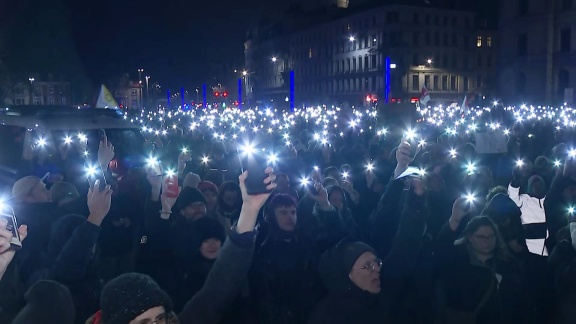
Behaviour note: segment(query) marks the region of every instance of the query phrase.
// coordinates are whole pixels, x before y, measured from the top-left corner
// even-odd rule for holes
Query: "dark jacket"
[[[455,246],[454,242],[459,236],[446,224],[440,233],[438,239],[438,247],[436,253],[439,269],[439,284],[441,296],[441,308],[446,307],[464,312],[474,312],[485,295],[489,292],[489,299],[479,311],[476,317],[478,323],[520,323],[522,316],[521,306],[522,302],[522,275],[518,263],[513,259],[492,258],[485,263],[480,262],[470,247],[466,244]],[[489,289],[493,283],[493,289]]]
[[[556,323],[561,324],[576,323],[576,308],[573,306],[576,305],[576,251],[568,240],[562,240],[557,246],[548,259],[549,271],[553,277],[554,285],[558,296],[558,301],[555,313]]]
[[[338,210],[334,207],[329,211],[324,211],[315,204],[313,214],[298,214],[299,229],[302,237],[318,256],[341,240],[354,232],[356,228],[354,221],[351,217],[343,218]]]
[[[380,294],[375,295],[364,292],[353,286],[348,290],[332,290],[316,307],[309,320],[309,324],[328,323],[386,323],[389,318],[391,310],[396,303],[403,289],[405,281],[411,274],[418,257],[421,248],[425,226],[426,215],[424,198],[415,196],[411,191],[406,200],[397,231],[394,237],[390,253],[384,258],[380,273],[382,290]]]
[[[293,237],[291,239],[285,240],[275,237],[272,233],[262,245],[256,254],[251,273],[251,285],[257,305],[259,323],[281,324],[296,323],[306,323],[308,316],[321,295],[323,290],[317,277],[316,270],[315,257],[306,244]]]
[[[179,316],[181,323],[199,323],[214,324],[219,323],[227,309],[233,302],[240,293],[247,277],[254,251],[254,243],[256,232],[250,232],[242,234],[238,234],[234,228],[219,253],[219,255],[212,268],[202,288],[184,307]]]
[[[101,228],[85,220],[83,216],[69,215],[63,217],[54,224],[50,242],[47,252],[43,259],[44,266],[33,274],[27,282],[27,287],[31,287],[35,283],[42,280],[51,280],[61,283],[69,289],[73,297],[76,309],[77,323],[83,323],[87,318],[98,310],[101,286],[96,270],[94,258],[94,251]]]

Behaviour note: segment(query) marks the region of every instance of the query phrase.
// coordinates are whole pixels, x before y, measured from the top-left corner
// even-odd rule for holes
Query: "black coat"
[[[296,323],[306,323],[310,313],[323,292],[322,287],[317,277],[315,259],[314,255],[306,245],[294,238],[290,240],[283,240],[269,237],[263,244],[256,254],[251,273],[251,285],[257,305],[259,323],[281,324]]]
[[[439,269],[439,284],[444,308],[445,307],[465,312],[474,312],[485,295],[489,290],[493,280],[497,278],[488,300],[478,312],[477,323],[522,323],[522,294],[523,288],[522,279],[523,275],[518,263],[513,259],[493,258],[484,263],[480,262],[468,245],[454,246],[454,242],[457,238],[457,234],[446,225],[439,234],[437,254]]]

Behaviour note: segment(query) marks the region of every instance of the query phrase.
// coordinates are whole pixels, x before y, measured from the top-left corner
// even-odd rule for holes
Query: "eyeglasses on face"
[[[378,258],[374,260],[374,261],[367,264],[366,264],[359,269],[364,270],[368,270],[368,272],[373,273],[376,269],[376,268],[380,269],[383,263],[381,259],[379,258]]]

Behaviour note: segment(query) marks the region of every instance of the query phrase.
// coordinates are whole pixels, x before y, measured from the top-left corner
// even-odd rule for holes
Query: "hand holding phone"
[[[268,189],[264,181],[269,176],[265,171],[268,166],[268,162],[263,152],[255,149],[252,149],[241,154],[240,159],[242,172],[248,171],[248,175],[245,181],[246,188],[248,195],[258,195],[272,192],[272,190]]]
[[[164,184],[164,190],[166,197],[171,198],[178,198],[180,190],[178,182],[178,178],[176,174],[172,173],[165,175]]]
[[[8,207],[4,207],[0,212],[0,254],[8,250],[14,251],[18,250],[22,248],[21,238],[17,223],[17,221],[12,208]]]

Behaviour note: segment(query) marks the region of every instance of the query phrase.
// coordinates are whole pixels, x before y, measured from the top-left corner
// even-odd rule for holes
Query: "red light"
[[[416,104],[415,103],[419,102],[419,98],[415,97],[413,97],[410,99],[410,103]]]
[[[228,95],[227,91],[226,93],[225,91],[223,94],[224,97],[227,97]]]
[[[397,99],[396,101],[396,98],[391,98],[391,103],[396,103]]]
[[[372,100],[372,99],[371,95],[367,95],[365,100],[367,101],[365,102],[371,102]]]
[[[238,106],[239,104],[238,100],[237,102],[236,100],[234,103],[235,106]]]
[[[215,92],[214,95],[215,96],[217,97],[221,94],[219,92]]]

